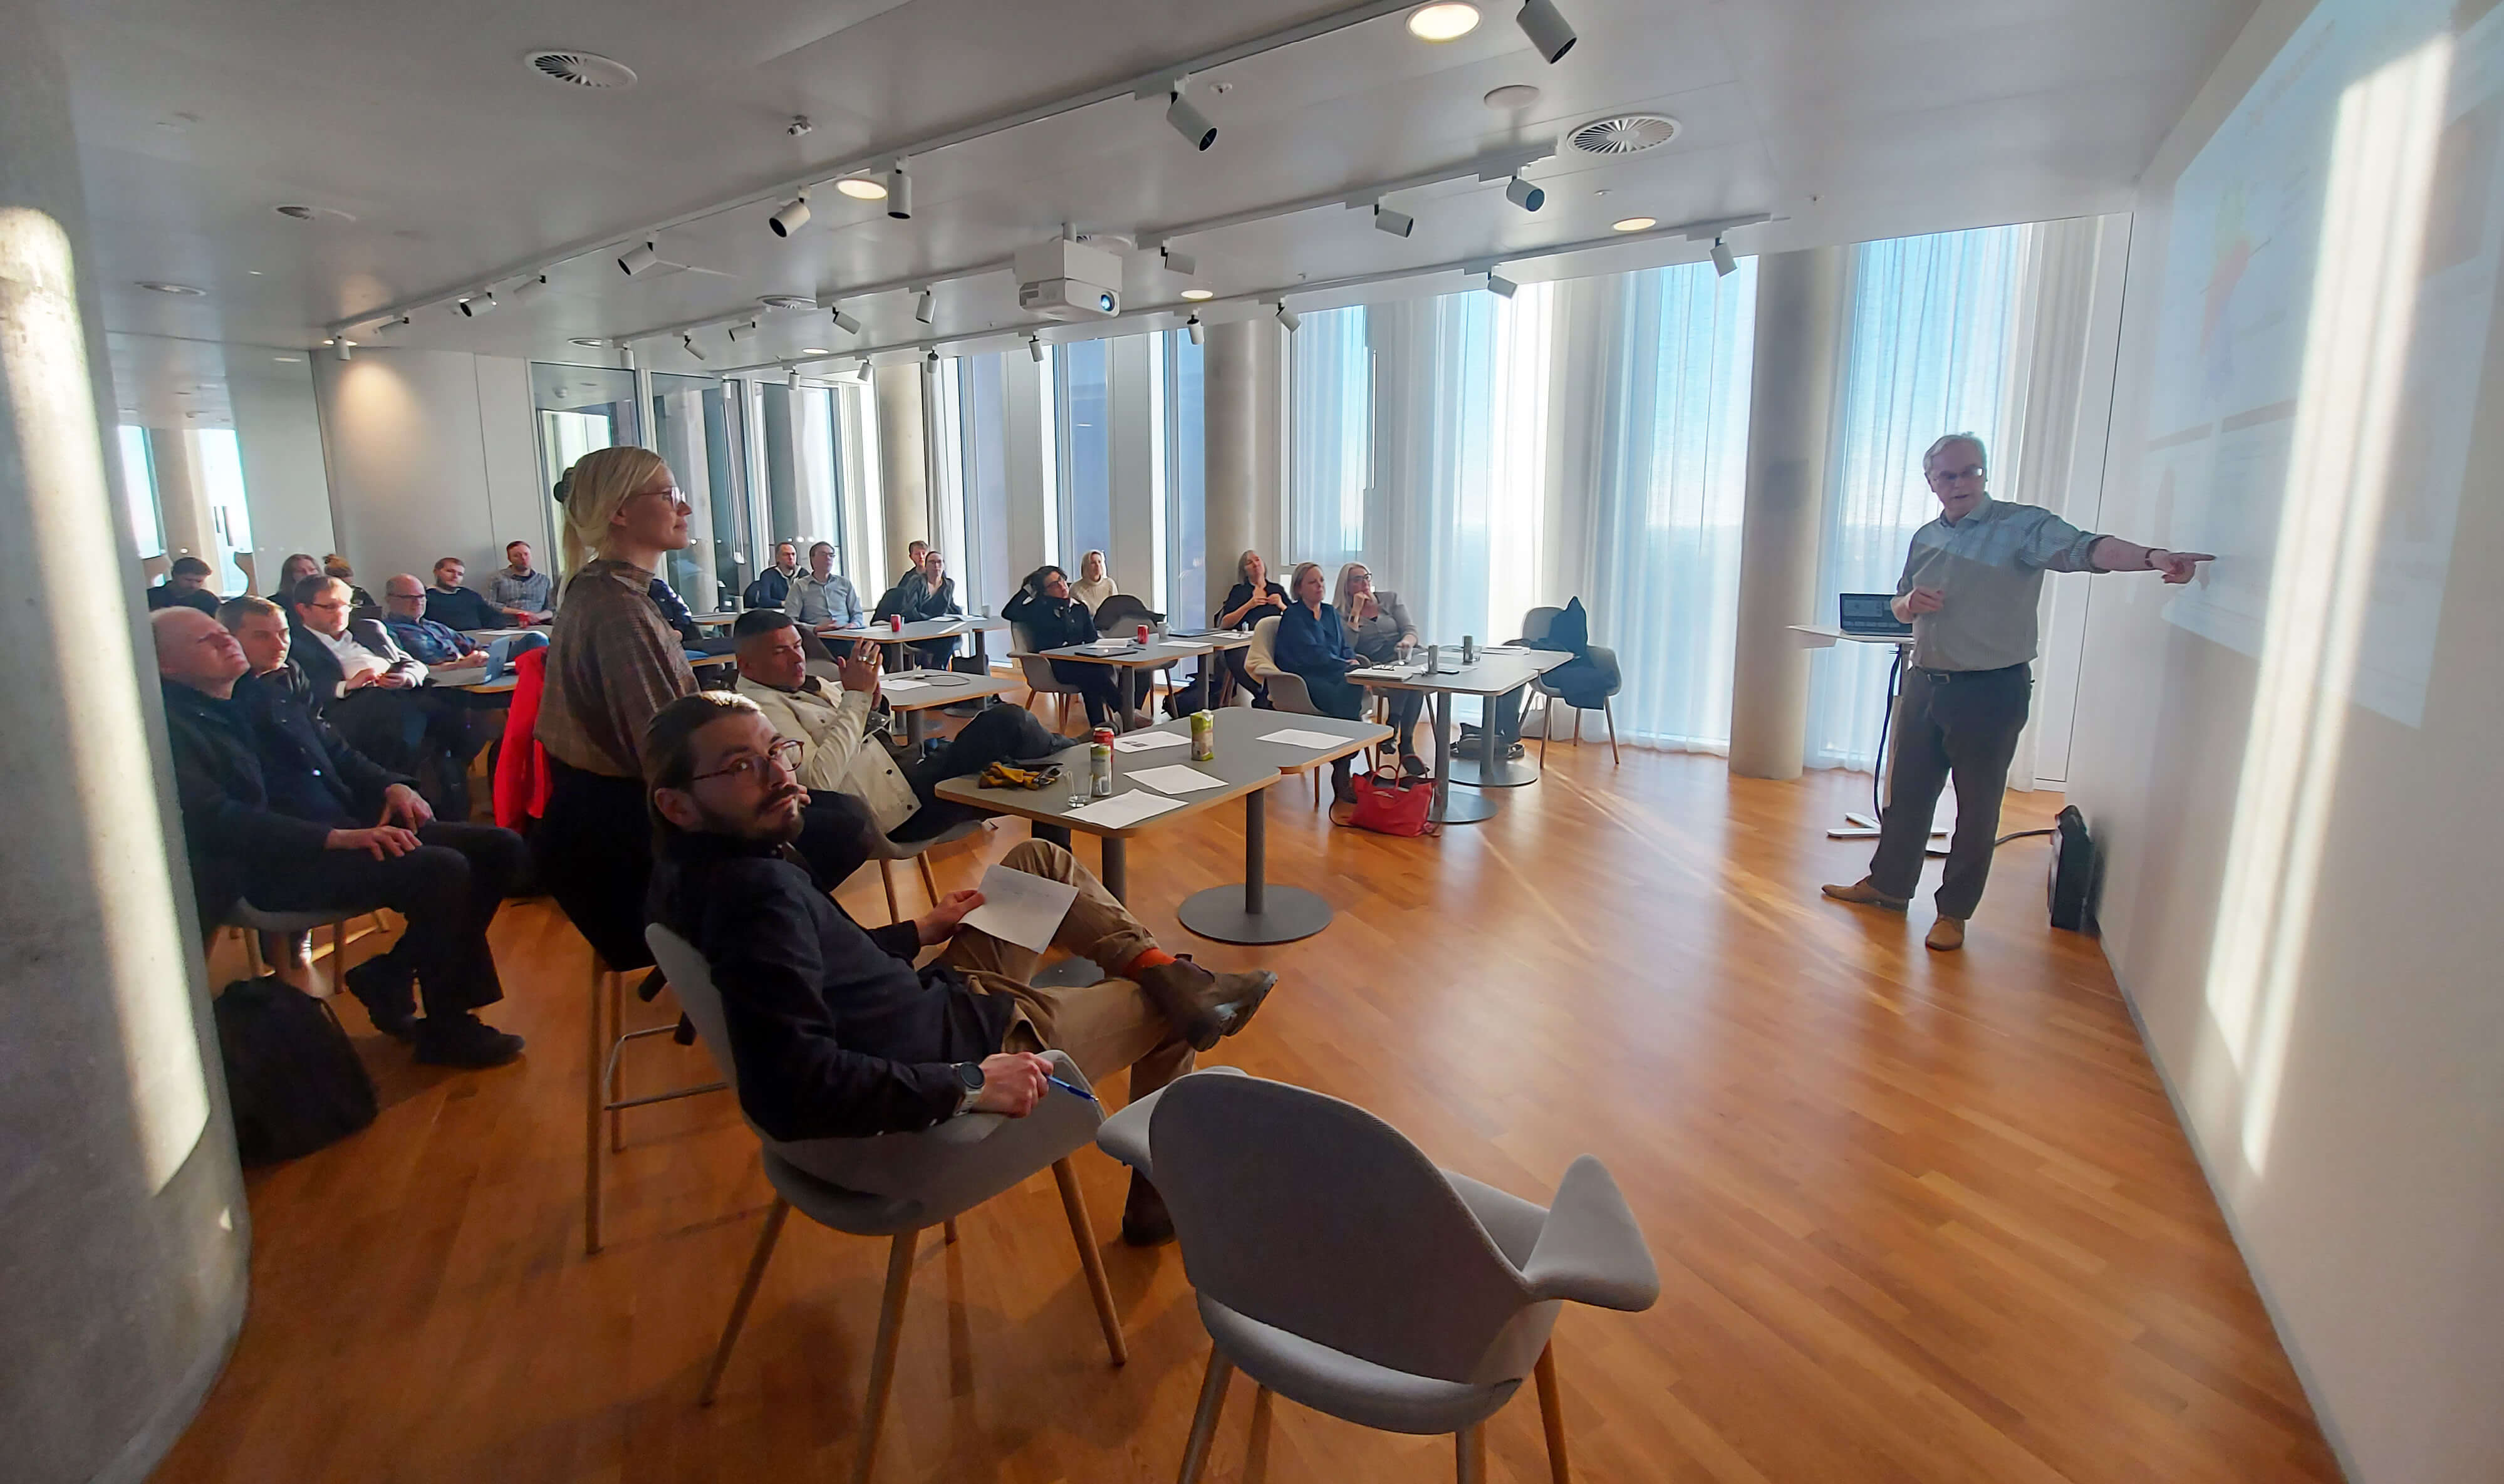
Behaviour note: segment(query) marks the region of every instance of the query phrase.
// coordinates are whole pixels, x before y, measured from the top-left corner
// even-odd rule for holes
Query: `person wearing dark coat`
[[[945,561],[942,552],[927,548],[922,555],[920,568],[901,578],[880,601],[872,616],[873,625],[899,616],[906,625],[961,614],[953,579],[944,575]],[[936,669],[946,668],[959,641],[952,636],[908,646],[920,666]]]
[[[1093,615],[1073,595],[1062,569],[1049,564],[1028,575],[1019,592],[1001,610],[1002,616],[1025,631],[1026,640],[1036,652],[1096,641],[1099,637]],[[1057,659],[1049,661],[1054,679],[1079,689],[1092,727],[1120,725],[1133,729],[1147,724],[1147,719],[1132,711],[1125,699],[1123,683],[1115,667],[1078,660]]]
[[[1365,710],[1366,689],[1346,678],[1347,672],[1365,664],[1350,643],[1337,609],[1325,600],[1326,578],[1318,564],[1304,563],[1296,567],[1291,583],[1293,597],[1274,634],[1272,652],[1277,667],[1302,678],[1312,705],[1319,713],[1347,720],[1360,720]],[[1334,793],[1339,803],[1352,800],[1349,760],[1343,757],[1333,764]]]
[[[500,1064],[519,1054],[523,1041],[478,1021],[472,1011],[503,998],[486,930],[525,856],[519,836],[492,826],[439,823],[406,778],[366,759],[309,705],[314,687],[278,648],[280,663],[257,678],[237,636],[205,615],[172,609],[152,620],[180,809],[205,930],[214,928],[242,900],[265,912],[320,912],[344,917],[388,907],[407,920],[394,949],[348,971],[346,983],[383,1033],[415,1043],[421,1062],[470,1067]],[[426,1015],[414,1014],[422,988]]]
[[[186,556],[173,560],[163,582],[146,590],[147,604],[151,613],[174,606],[188,606],[215,617],[220,600],[204,588],[212,571],[209,566],[198,558]]]

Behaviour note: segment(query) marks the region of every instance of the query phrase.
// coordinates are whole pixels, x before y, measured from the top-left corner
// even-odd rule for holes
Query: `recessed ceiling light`
[[[188,285],[159,281],[139,281],[136,286],[149,292],[179,296],[203,296],[206,291]]]
[[[806,347],[803,351],[803,355],[816,356],[824,356],[831,353],[825,348],[819,347]]]
[[[817,307],[817,300],[811,296],[792,294],[774,293],[759,296],[757,302],[769,308],[787,311],[813,310]]]
[[[1468,34],[1478,26],[1481,16],[1475,5],[1452,0],[1442,0],[1422,7],[1409,15],[1407,24],[1412,35],[1429,42],[1446,42]]]
[[[1482,102],[1488,108],[1499,111],[1514,111],[1528,108],[1536,104],[1542,96],[1541,89],[1535,86],[1523,84],[1501,85],[1483,94]]]
[[[1657,225],[1657,219],[1647,216],[1636,216],[1617,220],[1612,224],[1612,229],[1620,232],[1636,232],[1652,229]]]
[[[249,276],[264,276],[262,270],[251,269],[253,270],[246,270]]]
[[[599,338],[579,337],[571,338],[570,343],[579,347],[598,349],[607,348],[607,342]]]
[[[1202,301],[1210,299],[1215,296],[1213,290],[1202,288],[1194,288],[1182,291],[1180,296],[1186,300],[1197,301]]]
[[[277,363],[301,363],[302,358],[283,355],[272,358]]]
[[[839,180],[834,185],[838,192],[852,198],[863,200],[879,200],[887,198],[889,190],[884,183],[874,178],[866,177],[852,177]]]

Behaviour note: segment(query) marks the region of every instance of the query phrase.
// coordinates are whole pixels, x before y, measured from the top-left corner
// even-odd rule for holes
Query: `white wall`
[[[379,598],[384,578],[404,571],[429,581],[432,562],[448,554],[463,558],[474,586],[502,564],[504,542],[520,537],[539,545],[545,562],[552,502],[539,478],[525,362],[450,352],[361,348],[350,362],[320,356],[312,362],[322,435],[327,456],[335,548],[350,558],[362,585]]]
[[[2504,914],[2496,904],[2497,822],[2504,819],[2504,590],[2492,575],[2504,563],[2504,335],[2486,326],[2486,370],[2421,725],[2413,728],[2358,707],[2256,713],[2261,665],[2163,620],[2164,592],[2146,580],[2101,578],[2091,592],[2070,786],[2107,853],[2102,911],[2105,948],[2318,1414],[2353,1478],[2375,1484],[2504,1478]],[[2311,8],[2297,0],[2267,0],[2150,170],[2137,215],[2104,528],[2166,543],[2165,509],[2140,459],[2151,430],[2178,425],[2150,403],[2154,311],[2171,235],[2171,192],[2184,166]],[[2296,795],[2248,788],[2246,748],[2307,727],[2312,782]],[[2270,973],[2257,999],[2238,998],[2211,953],[2267,924]],[[2296,814],[2318,825],[2317,851],[2298,833],[2281,852],[2229,862],[2257,828]],[[2266,818],[2248,801],[2278,800]]]

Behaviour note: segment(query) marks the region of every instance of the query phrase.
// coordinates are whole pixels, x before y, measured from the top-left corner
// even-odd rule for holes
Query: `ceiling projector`
[[[1018,250],[1014,259],[1020,308],[1053,320],[1067,321],[1108,318],[1120,313],[1122,261],[1116,254],[1070,239],[1058,239]]]

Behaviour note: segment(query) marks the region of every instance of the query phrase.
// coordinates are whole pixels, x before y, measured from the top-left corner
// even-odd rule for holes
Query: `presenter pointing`
[[[1927,946],[1938,950],[1957,950],[1987,881],[2008,770],[2030,708],[2039,596],[2043,571],[2159,571],[2170,585],[2189,582],[2209,554],[2169,551],[2081,532],[2044,508],[1993,500],[1986,492],[1986,452],[1974,434],[1953,432],[1934,441],[1924,458],[1924,473],[1942,514],[1914,533],[1893,609],[1913,627],[1913,651],[1894,715],[1894,771],[1869,875],[1851,886],[1826,885],[1826,897],[1900,913],[1917,888],[1940,787],[1953,777],[1959,811]]]

